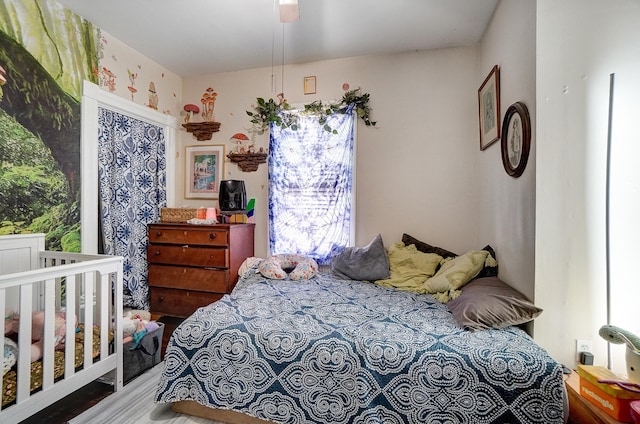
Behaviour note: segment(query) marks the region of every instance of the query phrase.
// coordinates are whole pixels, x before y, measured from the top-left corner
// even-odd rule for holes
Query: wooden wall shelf
[[[267,153],[229,153],[227,156],[231,162],[236,163],[243,172],[249,172],[256,171],[261,163],[265,163],[267,158]]]
[[[186,123],[181,125],[186,129],[186,131],[191,133],[195,136],[198,141],[202,141],[211,140],[213,132],[218,132],[221,124],[220,122],[210,121],[206,121],[204,122],[200,122]]]

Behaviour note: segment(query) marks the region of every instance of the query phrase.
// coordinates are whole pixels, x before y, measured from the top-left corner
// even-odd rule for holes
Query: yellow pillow
[[[434,276],[425,281],[424,285],[428,293],[434,293],[445,292],[451,290],[456,290],[463,286],[480,273],[484,266],[487,257],[489,253],[483,250],[473,250],[445,262]]]
[[[442,259],[441,255],[429,254],[418,251],[414,245],[405,246],[403,242],[398,242],[391,245],[388,252],[390,268],[390,278],[382,280],[375,281],[376,284],[391,288],[421,293],[425,293],[423,283],[430,277],[434,275],[436,270]]]
[[[418,275],[433,276],[443,257],[436,254],[429,254],[418,251],[415,245],[406,246],[401,242],[393,244],[389,249],[389,257],[391,278],[409,275]]]

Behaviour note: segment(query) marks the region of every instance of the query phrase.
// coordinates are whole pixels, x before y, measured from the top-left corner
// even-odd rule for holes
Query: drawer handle
[[[214,239],[218,236],[214,233],[210,233],[209,237],[210,239]]]
[[[159,256],[160,255],[160,251],[159,250],[155,250],[154,253],[155,256]]]
[[[160,296],[159,299],[160,302],[164,301],[165,297],[164,296]]]
[[[161,231],[157,231],[156,233],[156,237],[158,237],[162,236],[162,232]]]

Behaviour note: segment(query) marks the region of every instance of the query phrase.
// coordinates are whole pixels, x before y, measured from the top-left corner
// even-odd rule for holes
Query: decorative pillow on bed
[[[476,278],[492,277],[496,277],[498,274],[498,266],[497,257],[493,248],[489,244],[480,250],[487,251],[489,254],[485,263],[484,267],[481,271]]]
[[[448,260],[443,264],[434,276],[425,282],[425,286],[429,293],[436,293],[459,289],[480,273],[484,266],[485,261],[488,255],[488,251],[479,250],[475,250]]]
[[[383,244],[382,236],[379,233],[366,247],[348,247],[341,253],[332,258],[331,265],[331,270],[333,274],[341,278],[345,278],[355,280],[372,281],[390,278],[390,274],[388,254]]]
[[[259,264],[258,270],[264,277],[272,279],[284,279],[288,277],[292,280],[309,279],[315,276],[318,270],[318,266],[315,260],[309,257],[303,255],[291,254],[281,254],[271,256]]]
[[[419,240],[405,233],[402,237],[402,241],[405,245],[409,245],[414,244],[419,251],[426,253],[434,253],[444,258],[456,257],[458,255],[445,249],[435,246],[429,244]]]
[[[417,239],[405,233],[402,237],[402,241],[406,245],[414,244],[419,251],[426,253],[435,253],[445,258],[449,258],[458,256],[458,254],[449,251],[440,247],[434,246]],[[482,249],[488,251],[491,258],[488,257],[484,267],[481,271],[477,278],[494,276],[498,276],[498,267],[497,258],[494,250],[489,244]]]
[[[542,313],[542,309],[538,308],[521,293],[496,277],[488,277],[484,278],[477,278],[470,282],[463,288],[460,296],[447,303],[448,308],[461,326],[473,331],[491,328],[499,328],[526,323],[536,318]]]
[[[390,279],[376,280],[375,283],[381,286],[419,293],[428,293],[424,287],[424,282],[429,278],[433,276],[443,257],[433,253],[425,253],[418,251],[414,245],[405,246],[401,241],[390,245],[389,250]]]
[[[256,257],[249,257],[244,260],[239,269],[238,272],[239,277],[243,277],[246,274],[253,268],[257,266],[264,261],[264,259]],[[256,269],[256,273],[258,272]]]

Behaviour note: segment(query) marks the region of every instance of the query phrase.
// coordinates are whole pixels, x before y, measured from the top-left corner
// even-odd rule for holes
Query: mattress
[[[470,332],[459,326],[446,306],[427,294],[418,294],[390,289],[360,281],[341,280],[322,273],[307,281],[270,280],[252,272],[240,279],[233,292],[215,303],[199,309],[174,331],[165,354],[165,369],[159,381],[155,402],[194,401],[206,407],[234,411],[275,423],[376,423],[472,422],[563,423],[565,397],[562,367],[524,331],[515,327]]]

